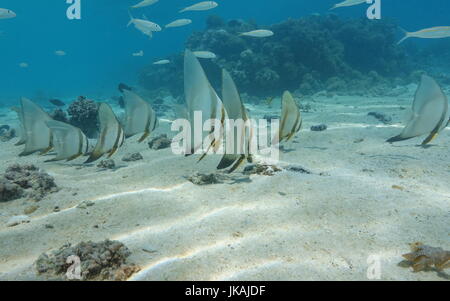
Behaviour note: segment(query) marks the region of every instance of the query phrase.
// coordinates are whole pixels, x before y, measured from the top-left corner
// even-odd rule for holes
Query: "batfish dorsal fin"
[[[25,156],[39,151],[44,152],[49,151],[52,146],[52,138],[51,131],[45,123],[53,119],[38,105],[26,98],[21,98],[21,106],[19,116],[20,121],[21,120],[24,132],[24,133],[20,141],[25,142],[25,149],[19,156]]]

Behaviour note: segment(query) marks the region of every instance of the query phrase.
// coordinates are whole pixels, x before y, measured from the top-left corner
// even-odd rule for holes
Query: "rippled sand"
[[[129,141],[114,158],[121,168],[114,171],[100,171],[95,165],[83,167],[78,164],[44,163],[45,158],[34,156],[18,158],[21,148],[13,146],[16,140],[0,144],[0,174],[12,163],[34,163],[54,176],[61,190],[38,203],[40,208],[32,214],[30,223],[8,228],[5,223],[12,215],[20,215],[30,201],[18,200],[0,204],[0,279],[37,279],[32,264],[42,252],[58,248],[67,242],[76,243],[89,240],[100,241],[108,238],[123,241],[133,251],[130,260],[143,268],[130,280],[367,280],[368,256],[380,256],[382,280],[442,280],[445,276],[432,272],[412,273],[410,269],[397,266],[403,253],[409,252],[408,243],[417,241],[449,249],[450,194],[450,132],[447,128],[428,150],[415,146],[419,140],[390,145],[383,142],[399,132],[404,113],[399,106],[410,107],[411,95],[393,98],[340,97],[336,98],[316,97],[311,104],[316,111],[304,114],[304,128],[292,143],[287,144],[281,158],[282,163],[297,163],[315,172],[309,175],[284,171],[272,177],[252,176],[250,181],[196,187],[184,178],[198,172],[213,172],[220,158],[212,156],[197,165],[197,159],[173,156],[170,149],[159,151],[150,150],[147,145]],[[366,114],[370,111],[379,111],[394,116],[394,125],[385,125]],[[124,154],[140,151],[145,160],[129,163],[119,161]],[[266,106],[249,107],[254,117],[278,110],[276,102],[271,109]],[[310,132],[310,126],[325,122],[330,128],[324,132]],[[87,199],[96,203],[84,211],[75,207]],[[162,121],[159,132],[169,132],[169,124]],[[7,117],[2,117],[0,123],[10,123]],[[52,212],[55,206],[60,206],[61,212]],[[46,229],[45,224],[52,224],[54,229]]]

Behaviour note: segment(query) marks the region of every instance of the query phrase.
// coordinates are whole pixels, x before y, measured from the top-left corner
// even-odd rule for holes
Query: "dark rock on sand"
[[[220,179],[219,175],[214,173],[208,174],[197,173],[187,178],[189,181],[196,185],[205,185],[218,184],[223,182],[222,179]]]
[[[311,131],[317,131],[315,132],[323,131],[327,130],[327,125],[323,124],[319,124],[321,125],[316,125],[311,127]]]
[[[170,147],[172,142],[171,139],[168,138],[166,134],[163,134],[151,140],[148,144],[151,149],[158,150],[168,148]]]
[[[254,175],[254,174],[258,175],[271,176],[276,175],[274,174],[283,171],[278,167],[274,165],[264,164],[252,164],[247,166],[246,166],[243,172],[243,174],[248,175]]]
[[[143,156],[139,153],[132,153],[134,154],[129,154],[125,155],[122,159],[122,161],[127,162],[132,162],[136,161],[143,160]]]
[[[75,260],[79,259],[80,267],[80,271],[79,275],[73,274],[78,280],[89,281],[125,281],[132,275],[141,269],[134,264],[128,263],[127,259],[131,254],[130,250],[122,243],[117,241],[104,240],[106,241],[96,243],[92,242],[82,242],[74,246],[67,244],[63,246],[59,249],[50,253],[42,253],[34,264],[38,274],[51,279],[68,280],[75,280],[68,278],[67,273],[73,263],[67,263],[68,259],[76,257]]]
[[[109,169],[114,169],[116,166],[115,161],[111,159],[107,159],[109,160],[104,160],[100,161],[97,165],[98,168]]]
[[[369,111],[368,116],[372,116],[379,120],[381,122],[385,124],[388,124],[392,122],[392,118],[383,113],[377,112],[370,112]]]

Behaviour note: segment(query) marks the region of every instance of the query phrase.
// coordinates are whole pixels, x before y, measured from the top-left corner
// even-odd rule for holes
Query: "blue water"
[[[82,20],[67,20],[66,15],[67,5],[64,0],[1,0],[0,7],[11,9],[17,13],[17,18],[8,20],[0,20],[0,102],[16,101],[21,96],[32,97],[39,92],[49,96],[62,98],[83,95],[98,97],[108,97],[117,93],[116,88],[118,82],[136,83],[139,69],[155,60],[183,50],[186,39],[193,31],[204,29],[206,17],[212,14],[220,15],[225,19],[254,19],[258,24],[267,25],[282,21],[289,17],[297,18],[314,13],[327,14],[329,8],[340,0],[217,0],[221,6],[211,11],[179,14],[178,10],[194,3],[198,0],[160,0],[156,5],[132,11],[136,18],[144,14],[151,20],[159,24],[164,25],[180,17],[190,18],[195,22],[189,27],[171,29],[158,33],[151,40],[131,26],[127,28],[129,6],[140,0],[82,0]],[[383,18],[394,18],[401,27],[412,31],[433,26],[450,25],[450,2],[446,0],[382,0]],[[365,16],[366,5],[338,9],[333,12],[344,17],[357,18]],[[57,50],[64,50],[68,55],[60,58],[53,53]],[[140,50],[145,52],[145,57],[133,57],[131,54]],[[28,68],[19,68],[21,62],[29,64]]]

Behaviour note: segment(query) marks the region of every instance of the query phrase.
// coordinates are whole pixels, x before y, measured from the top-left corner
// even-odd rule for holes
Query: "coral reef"
[[[0,179],[0,202],[5,202],[17,199],[22,197],[23,193],[23,189],[18,185],[11,182],[5,179]]]
[[[95,138],[97,135],[99,130],[99,126],[97,118],[98,109],[98,105],[93,101],[87,99],[81,95],[76,102],[71,103],[67,111],[69,116],[69,123],[81,129],[87,137],[91,138]]]
[[[50,117],[55,120],[58,121],[68,123],[69,121],[66,112],[59,108],[56,109],[55,109],[50,113]]]
[[[33,165],[22,165],[16,164],[7,168],[2,180],[0,180],[0,201],[7,201],[17,199],[25,196],[28,198],[36,200],[40,200],[48,194],[59,191],[55,183],[54,178],[49,175],[35,166]]]
[[[15,129],[11,128],[7,125],[1,125],[0,128],[0,141],[2,142],[6,142],[16,137],[16,133]]]
[[[300,91],[298,93],[311,95],[321,90],[330,92],[360,95],[384,95],[387,91],[408,80],[413,67],[405,49],[397,46],[396,24],[387,19],[376,21],[364,19],[341,19],[334,14],[321,16],[310,16],[299,19],[292,19],[267,27],[276,34],[270,38],[260,39],[239,36],[239,33],[261,28],[256,23],[239,20],[226,22],[215,16],[208,18],[206,31],[192,33],[186,44],[186,48],[193,50],[206,50],[214,52],[219,57],[215,60],[202,60],[202,64],[214,86],[220,86],[221,68],[227,69],[239,85],[239,91],[258,96],[279,95],[283,90]],[[182,56],[178,54],[169,58],[173,64],[146,67],[141,71],[140,83],[145,89],[152,90],[165,88],[175,95],[181,95],[183,71]]]
[[[40,255],[35,264],[38,274],[51,278],[66,280],[74,280],[68,278],[66,274],[73,264],[67,259],[76,256],[80,261],[80,276],[78,280],[103,281],[111,281],[109,280],[123,281],[127,279],[133,274],[141,269],[136,265],[127,263],[127,258],[131,255],[130,251],[122,242],[106,240],[98,243],[92,242],[82,242],[74,246],[68,244],[49,254],[44,253]]]

